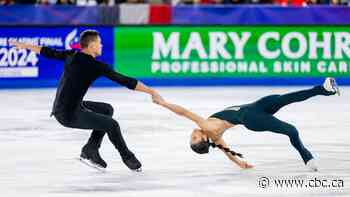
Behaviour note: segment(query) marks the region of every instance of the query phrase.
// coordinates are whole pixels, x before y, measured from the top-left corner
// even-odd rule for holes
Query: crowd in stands
[[[183,0],[184,3],[189,4],[194,4],[192,3],[199,4],[271,4],[287,6],[288,5],[300,6],[315,5],[347,5],[350,1],[350,0]]]
[[[52,5],[73,5],[86,6],[105,5],[113,5],[123,3],[146,3],[145,0],[0,0],[0,5],[22,4],[30,5],[31,4]],[[160,2],[161,1],[157,0],[154,1]]]
[[[291,5],[297,6],[320,5],[350,5],[350,0],[0,0],[0,5],[25,4],[59,5],[75,5],[84,6],[107,5],[113,5],[123,3],[162,3],[183,4],[274,4],[286,6]]]
[[[35,4],[46,5],[75,5],[86,6],[105,5],[111,5],[128,2],[131,3],[141,3],[144,1],[142,0],[0,0],[0,5],[22,4],[27,5]]]

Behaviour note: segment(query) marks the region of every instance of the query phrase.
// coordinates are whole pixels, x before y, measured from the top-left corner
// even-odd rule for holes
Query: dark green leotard
[[[227,108],[222,111],[216,113],[210,116],[211,117],[223,120],[225,120],[235,125],[242,124],[243,124],[244,111],[248,105],[241,105],[237,106],[232,106]]]
[[[248,104],[244,105],[236,106],[229,107],[225,109],[210,116],[216,118],[227,121],[235,125],[242,124],[247,128],[254,131],[269,131],[286,135],[289,137],[292,144],[298,151],[302,157],[305,163],[313,158],[311,153],[305,148],[300,139],[298,133],[297,129],[292,125],[286,122],[280,120],[273,116],[278,110],[287,105],[296,102],[300,102],[317,95],[330,95],[335,94],[327,91],[321,86],[317,86],[313,88],[308,90],[304,90],[283,95],[272,95],[264,97],[253,103]]]

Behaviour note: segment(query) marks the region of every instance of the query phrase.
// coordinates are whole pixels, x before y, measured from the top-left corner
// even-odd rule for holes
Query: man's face
[[[97,35],[97,39],[90,43],[90,46],[92,50],[95,54],[97,56],[103,55],[102,54],[102,48],[103,46],[101,42],[101,38],[98,36]]]

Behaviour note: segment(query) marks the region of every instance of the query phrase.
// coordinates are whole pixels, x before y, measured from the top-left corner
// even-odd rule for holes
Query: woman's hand
[[[157,92],[154,92],[152,95],[152,101],[156,104],[163,106],[167,103],[166,102]]]
[[[243,169],[249,169],[254,168],[254,166],[250,164],[248,164],[248,163],[244,161],[240,161],[239,166]]]

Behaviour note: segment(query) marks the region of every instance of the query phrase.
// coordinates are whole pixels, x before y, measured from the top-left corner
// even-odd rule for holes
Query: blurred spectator
[[[76,3],[78,6],[96,6],[97,4],[96,0],[77,0]]]
[[[146,0],[115,0],[115,4],[128,3],[145,3],[148,1]]]
[[[226,4],[246,4],[253,3],[249,0],[224,0],[223,3]]]
[[[38,4],[45,5],[52,5],[57,4],[59,5],[66,4],[67,0],[42,0],[38,0]],[[73,2],[72,4],[74,4]],[[68,0],[69,1],[71,0]],[[64,3],[61,3],[62,2]]]
[[[273,4],[274,2],[274,0],[252,0],[253,3],[266,4]]]
[[[49,0],[38,0],[38,2],[37,3],[41,5],[49,5],[50,4]]]
[[[36,4],[37,2],[37,0],[14,0],[15,4]]]
[[[198,3],[205,4],[223,4],[224,2],[224,0],[200,0],[200,2]]]
[[[318,0],[307,0],[305,1],[307,5],[311,5],[320,4],[322,3]],[[329,0],[327,0],[328,2],[329,5]]]
[[[182,0],[182,3],[185,4],[222,4],[224,0]]]
[[[111,5],[109,0],[96,0],[99,5]]]
[[[126,0],[115,0],[115,4],[127,3],[126,2]]]
[[[331,3],[333,5],[348,5],[348,4],[350,1],[346,0],[332,0]]]
[[[146,1],[142,0],[127,0],[126,3],[143,3]]]
[[[194,0],[181,0],[177,3],[182,4],[194,4]]]
[[[181,3],[186,4],[272,4],[277,0],[180,0]]]
[[[304,1],[308,1],[306,0],[275,0],[274,3],[279,5],[286,6],[290,5],[295,6],[305,6],[308,4]]]
[[[0,0],[0,6],[3,5],[10,5],[14,3],[14,1],[12,0]]]
[[[56,4],[59,5],[69,5],[76,4],[71,0],[57,0]]]
[[[148,0],[148,3],[153,4],[157,4],[166,3],[170,3],[170,1],[160,0]]]
[[[317,4],[330,4],[330,0],[317,0]]]

